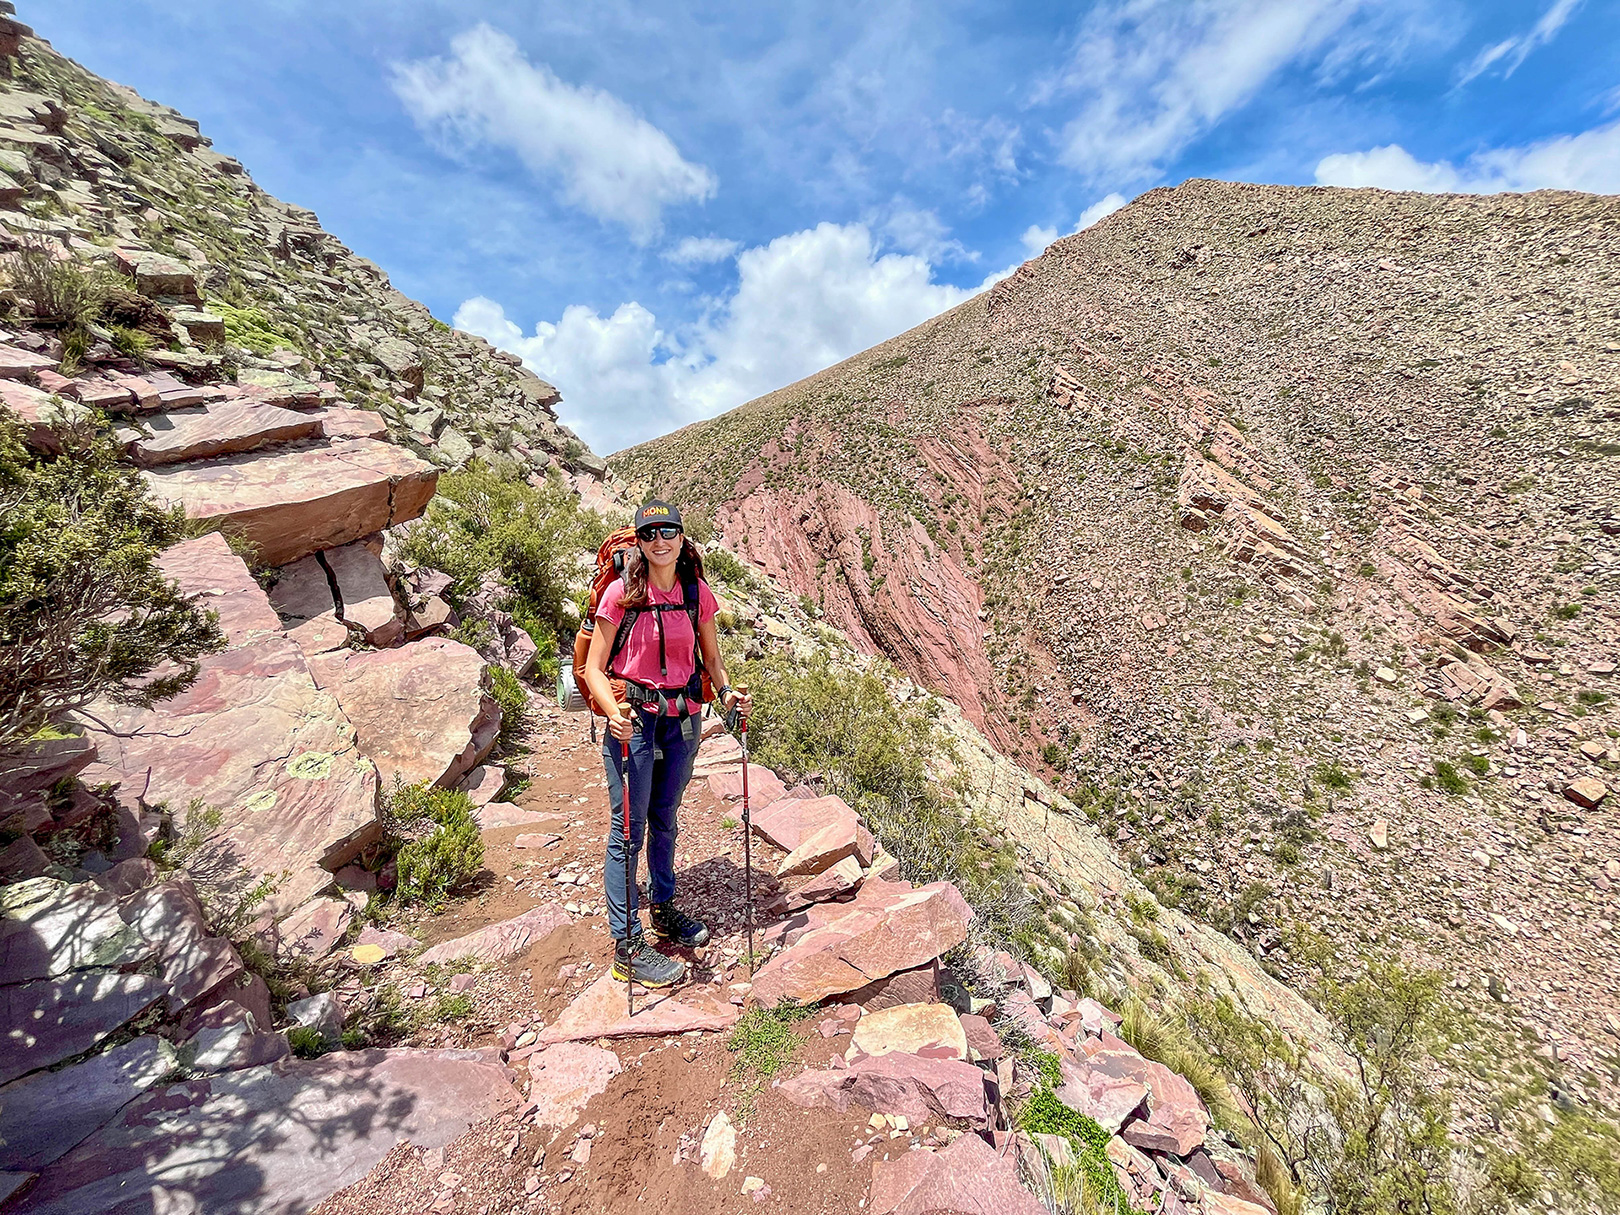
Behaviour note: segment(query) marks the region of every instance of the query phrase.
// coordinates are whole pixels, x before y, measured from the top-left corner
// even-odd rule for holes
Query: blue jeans
[[[607,844],[604,882],[611,933],[615,941],[641,934],[638,892],[634,878],[649,822],[651,833],[647,848],[650,900],[655,904],[671,900],[675,893],[674,857],[678,826],[678,811],[698,749],[698,737],[687,738],[681,718],[666,716],[656,717],[637,711],[638,727],[630,742],[629,767],[631,827],[629,870],[632,875],[628,912],[625,903],[626,862],[622,744],[609,734],[604,740],[603,757],[613,818]]]

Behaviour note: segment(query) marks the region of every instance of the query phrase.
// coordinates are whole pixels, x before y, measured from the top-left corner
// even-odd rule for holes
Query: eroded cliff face
[[[1593,1093],[1615,1082],[1607,1045],[1620,1005],[1581,976],[1620,965],[1610,787],[1620,763],[1614,707],[1620,552],[1620,333],[1620,199],[1555,192],[1480,198],[1194,182],[1149,194],[1087,231],[1059,242],[999,286],[902,336],[738,410],[613,457],[623,476],[712,512],[726,540],[928,687],[952,699],[1005,751],[1101,810],[1100,826],[1129,867],[1167,900],[1231,927],[1283,973],[1303,974],[1284,931],[1305,922],[1342,950],[1393,949],[1456,974],[1468,1008],[1508,1035],[1529,1027]]]

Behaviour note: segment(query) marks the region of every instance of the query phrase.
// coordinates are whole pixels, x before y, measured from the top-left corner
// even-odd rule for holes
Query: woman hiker
[[[651,827],[648,848],[650,919],[655,936],[683,947],[702,947],[711,937],[707,926],[676,907],[674,862],[679,808],[699,745],[703,671],[717,688],[721,711],[737,708],[746,716],[752,705],[746,690],[729,687],[714,622],[718,604],[703,578],[701,553],[684,532],[677,507],[653,500],[635,512],[636,546],[626,553],[622,574],[601,595],[584,675],[596,704],[610,707],[603,756],[613,815],[606,853],[604,883],[615,950],[612,974],[652,988],[670,986],[685,977],[685,964],[650,947],[643,936],[635,879],[642,842]],[[631,831],[627,858],[623,830],[624,793],[622,744],[628,740]],[[626,704],[615,698],[612,680],[624,680]],[[615,644],[627,614],[631,615],[630,629],[615,653]],[[625,906],[627,859],[631,905]]]

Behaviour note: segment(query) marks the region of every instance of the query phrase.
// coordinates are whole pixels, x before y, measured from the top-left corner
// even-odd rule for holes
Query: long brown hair
[[[624,592],[621,602],[622,607],[646,607],[649,602],[648,589],[649,567],[638,541],[626,554],[623,571]],[[677,586],[693,579],[703,582],[704,576],[701,550],[691,538],[682,534],[682,549],[677,559],[676,572]]]

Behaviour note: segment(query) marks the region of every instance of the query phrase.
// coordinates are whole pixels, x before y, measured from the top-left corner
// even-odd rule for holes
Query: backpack
[[[594,700],[584,676],[594,631],[595,614],[605,590],[623,576],[626,555],[637,543],[635,529],[626,527],[613,531],[598,549],[595,573],[583,621],[575,639],[573,657],[573,673],[576,686],[593,714],[607,717],[606,711]],[[613,676],[613,663],[628,640],[638,619],[644,612],[686,611],[691,622],[695,648],[695,673],[684,698],[709,703],[715,699],[715,691],[702,662],[701,647],[697,642],[700,611],[697,580],[683,579],[683,602],[679,604],[661,604],[627,608],[619,625],[606,665],[616,701],[621,705],[645,699],[628,691],[629,681]]]

